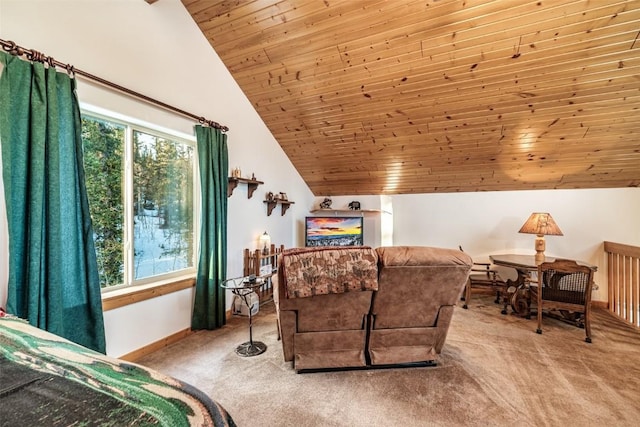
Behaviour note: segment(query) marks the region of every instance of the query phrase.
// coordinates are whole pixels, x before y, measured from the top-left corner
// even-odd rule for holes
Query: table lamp
[[[269,234],[265,231],[259,238],[259,243],[261,247],[262,245],[262,251],[263,255],[265,255],[269,254],[270,250],[269,248],[271,241]]]
[[[543,262],[545,258],[544,252],[546,244],[545,243],[545,235],[558,235],[562,236],[563,234],[549,213],[532,213],[528,219],[524,224],[519,231],[519,233],[536,234],[535,247],[536,252],[535,259],[536,263],[539,264]]]

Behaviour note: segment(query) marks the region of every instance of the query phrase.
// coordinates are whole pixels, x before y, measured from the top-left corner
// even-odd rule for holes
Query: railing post
[[[607,254],[608,266],[608,284],[609,310],[618,317],[635,326],[640,328],[640,247],[604,241],[604,249]]]

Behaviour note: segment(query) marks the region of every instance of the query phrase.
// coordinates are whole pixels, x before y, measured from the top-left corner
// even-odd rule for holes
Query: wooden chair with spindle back
[[[507,308],[510,298],[508,291],[508,284],[504,281],[493,267],[491,263],[485,262],[478,262],[474,261],[473,266],[466,285],[463,299],[464,303],[463,308],[467,309],[471,299],[472,290],[476,289],[493,290],[496,294],[496,298],[494,302],[498,305],[502,301],[503,305],[502,314],[507,314]],[[464,252],[460,245],[459,249]]]
[[[562,320],[572,320],[578,326],[584,327],[586,335],[585,342],[592,343],[590,326],[591,308],[591,299],[593,283],[593,270],[587,266],[578,265],[574,260],[557,259],[553,262],[546,262],[538,265],[538,284],[535,292],[537,299],[537,310],[538,326],[536,332],[542,334],[543,310],[559,310]]]

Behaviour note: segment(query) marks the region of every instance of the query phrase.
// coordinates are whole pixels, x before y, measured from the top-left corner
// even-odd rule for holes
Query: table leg
[[[244,357],[248,357],[258,355],[264,353],[268,347],[262,342],[253,340],[252,331],[252,314],[251,293],[242,295],[242,298],[245,304],[247,305],[249,313],[249,341],[241,344],[235,350],[237,354]]]
[[[530,302],[531,296],[528,284],[529,272],[525,270],[516,269],[518,274],[518,278],[514,281],[508,280],[509,288],[515,288],[511,300],[511,305],[513,312],[520,316],[530,317],[531,310],[531,306]]]

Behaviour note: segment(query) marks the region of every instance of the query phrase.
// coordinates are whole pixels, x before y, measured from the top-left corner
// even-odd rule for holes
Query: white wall
[[[0,0],[0,38],[13,41],[24,47],[37,50],[78,68],[169,104],[228,126],[229,167],[239,166],[247,177],[252,173],[265,184],[257,189],[252,199],[247,198],[246,186],[240,185],[229,200],[228,277],[242,275],[242,251],[245,247],[256,248],[258,235],[267,230],[275,243],[291,247],[301,240],[296,219],[306,214],[313,201],[312,194],[202,34],[179,0],[163,0],[152,5],[140,0],[80,0],[72,1]],[[193,290],[186,290],[168,296],[105,312],[108,355],[120,356],[189,327],[191,314],[189,301],[193,298]],[[79,79],[78,95],[81,102],[110,110],[192,135],[194,122]],[[7,264],[6,219],[3,199],[0,203],[0,306],[6,302]],[[269,191],[287,193],[289,199],[295,202],[283,217],[279,207],[267,218],[263,195]]]
[[[532,212],[549,212],[563,232],[564,236],[546,236],[546,255],[578,259],[599,266],[594,279],[600,288],[593,296],[594,300],[607,301],[606,261],[603,250],[603,240],[640,246],[640,188],[616,189],[548,190],[408,195],[393,196],[394,245],[423,245],[454,248],[461,244],[465,251],[475,258],[486,260],[489,254],[509,253],[534,254],[534,235],[517,233]]]

